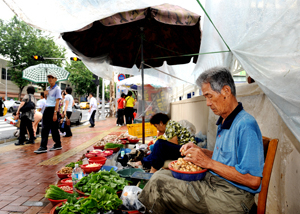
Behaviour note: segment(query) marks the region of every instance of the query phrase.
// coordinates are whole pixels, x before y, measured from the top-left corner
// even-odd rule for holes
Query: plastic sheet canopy
[[[247,73],[253,78],[268,97],[283,120],[295,136],[300,142],[300,94],[299,85],[300,77],[299,73],[300,69],[300,42],[299,38],[300,32],[300,6],[299,1],[293,0],[280,1],[268,0],[259,1],[255,0],[229,0],[225,1],[206,1],[205,9],[218,30],[231,50],[231,52],[206,55],[202,55],[197,62],[194,72],[195,76],[199,76],[200,73],[209,68],[216,66],[227,66],[232,69],[234,60],[238,60]],[[206,16],[205,15],[200,53],[228,50],[226,46]]]
[[[144,97],[145,109],[145,121],[149,121],[152,116],[157,113],[162,113],[169,114],[170,112],[170,102],[171,102],[170,98],[172,94],[172,88],[170,87],[165,87],[155,88],[150,85],[145,85],[144,88],[144,93],[145,99]],[[137,120],[141,120],[142,119],[141,114],[143,113],[141,108],[142,104],[141,94],[142,92],[142,87],[138,85],[138,95],[137,110],[137,114],[136,118]]]

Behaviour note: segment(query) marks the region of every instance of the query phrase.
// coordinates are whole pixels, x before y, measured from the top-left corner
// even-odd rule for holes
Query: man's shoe
[[[40,148],[37,150],[33,152],[38,154],[42,153],[46,153],[47,151],[47,149]]]
[[[56,147],[54,146],[48,150],[51,150],[49,151],[61,150],[62,149],[61,145],[60,147]]]
[[[72,135],[67,135],[69,136],[66,135],[62,137],[72,137]]]
[[[27,144],[34,144],[36,142],[32,141],[28,141],[28,142],[25,143]]]
[[[15,143],[15,146],[24,145],[24,143],[23,143],[17,142],[19,143]]]
[[[93,128],[95,126],[89,126],[89,128]]]

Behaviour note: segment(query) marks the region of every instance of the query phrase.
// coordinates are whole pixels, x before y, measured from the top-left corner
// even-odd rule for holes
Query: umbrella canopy
[[[53,64],[39,64],[37,65],[28,67],[21,73],[23,73],[22,78],[35,83],[46,83],[48,82],[47,75],[50,74],[56,74],[57,78],[57,81],[61,81],[69,79],[68,78],[70,73],[64,69]]]
[[[199,53],[201,33],[200,30],[200,16],[177,6],[166,4],[162,5],[125,12],[118,13],[112,16],[96,21],[77,31],[69,32],[64,33],[62,37],[67,43],[71,49],[85,60],[88,61],[94,58],[105,59],[112,65],[123,67],[131,68],[135,65],[140,68],[141,60],[141,35],[144,41],[144,62],[154,67],[162,66],[165,60],[170,65],[189,63],[192,56],[180,57],[175,57],[180,55],[187,54]],[[170,55],[174,58],[152,59],[159,57],[165,57]],[[194,56],[194,62],[197,62],[197,56]],[[141,27],[143,27],[143,31],[141,34]]]

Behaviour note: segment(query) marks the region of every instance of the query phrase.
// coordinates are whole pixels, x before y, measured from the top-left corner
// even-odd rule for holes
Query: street
[[[18,129],[16,127],[4,121],[6,117],[7,118],[8,118],[12,117],[12,113],[7,113],[5,116],[1,117],[0,118],[0,142],[6,140],[15,139],[14,134],[13,136],[14,132]],[[71,128],[80,126],[84,124],[88,121],[89,117],[88,109],[86,110],[80,110],[82,113],[82,117],[81,121],[79,125],[77,125],[74,123],[71,124]]]

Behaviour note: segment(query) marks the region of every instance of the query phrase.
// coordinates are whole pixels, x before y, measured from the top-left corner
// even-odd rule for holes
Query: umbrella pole
[[[144,104],[144,66],[143,62],[144,64],[143,53],[143,27],[139,28],[141,29],[141,67],[142,65],[141,70],[142,87],[142,143],[145,144],[145,116],[144,107],[145,109]]]

